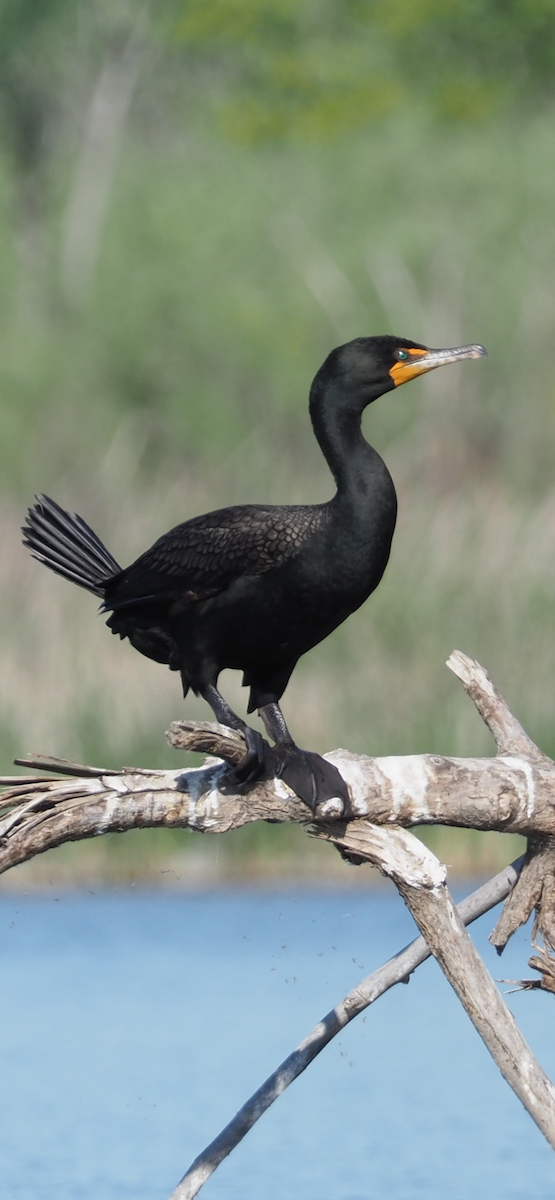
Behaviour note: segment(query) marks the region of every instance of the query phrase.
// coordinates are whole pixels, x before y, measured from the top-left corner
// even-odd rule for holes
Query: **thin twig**
[[[232,1120],[195,1160],[172,1194],[170,1200],[192,1200],[209,1177],[246,1135],[256,1122],[278,1097],[309,1065],[324,1048],[346,1025],[395,984],[408,981],[411,973],[432,955],[426,942],[421,935],[362,981],[334,1008],[325,1016],[247,1101]],[[458,910],[465,925],[470,924],[507,897],[518,878],[524,860],[523,856],[459,903]]]

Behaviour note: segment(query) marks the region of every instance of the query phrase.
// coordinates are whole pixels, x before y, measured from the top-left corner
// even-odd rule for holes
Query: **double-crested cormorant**
[[[180,672],[185,696],[190,688],[206,700],[220,723],[243,730],[248,750],[233,774],[240,783],[256,777],[265,768],[281,774],[313,809],[328,796],[348,797],[339,773],[317,755],[298,749],[289,733],[279,703],[297,661],[357,609],[379,584],[387,563],[396,520],[396,492],[388,471],[378,452],[367,443],[361,432],[362,411],[381,395],[420,374],[440,366],[487,354],[480,344],[436,351],[402,337],[361,337],[332,351],[318,372],[310,389],[310,413],[315,434],[338,487],[333,499],[323,504],[286,506],[255,505],[235,506],[198,516],[170,530],[124,571],[81,518],[67,513],[46,496],[39,496],[23,530],[25,544],[36,558],[56,572],[100,597],[112,632],[128,639],[139,652]],[[218,677],[223,668],[239,668],[250,691],[248,712],[258,709],[267,732],[276,744],[274,749],[232,711],[218,689]]]

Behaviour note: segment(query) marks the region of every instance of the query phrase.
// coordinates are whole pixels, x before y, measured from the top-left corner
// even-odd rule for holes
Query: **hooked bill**
[[[406,360],[396,362],[391,368],[389,373],[397,387],[418,375],[432,370],[438,367],[467,359],[472,359],[487,356],[487,350],[481,344],[471,344],[465,346],[452,348],[438,349],[407,348],[408,356]]]

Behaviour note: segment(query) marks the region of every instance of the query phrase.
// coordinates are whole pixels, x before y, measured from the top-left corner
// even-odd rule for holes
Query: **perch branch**
[[[548,945],[555,942],[555,809],[552,798],[555,786],[555,764],[531,742],[481,666],[457,651],[448,660],[494,735],[499,752],[497,757],[460,759],[435,755],[371,758],[338,749],[328,755],[348,785],[354,824],[369,820],[376,827],[408,827],[420,824],[439,824],[523,834],[529,839],[529,861],[494,938],[499,951],[512,931],[528,917],[531,906],[537,907],[539,930]],[[6,778],[6,790],[0,798],[0,873],[63,842],[141,827],[186,828],[203,833],[223,833],[255,820],[308,823],[313,814],[280,778],[264,778],[240,792],[231,782],[228,767],[244,756],[243,734],[213,723],[182,721],[171,725],[168,735],[172,747],[216,755],[205,767],[170,771],[121,770],[109,771],[37,756],[18,762],[25,766],[54,772],[62,778]],[[324,809],[316,817],[326,819]]]
[[[60,843],[138,827],[179,827],[207,833],[222,833],[255,820],[310,822],[313,815],[280,778],[262,779],[241,792],[229,782],[226,764],[220,760],[236,754],[239,735],[216,724],[181,722],[171,725],[168,740],[178,748],[219,754],[220,758],[203,767],[178,770],[85,770],[53,759],[18,760],[24,765],[36,764],[41,770],[54,770],[59,778],[16,781],[14,777],[6,779],[6,790],[0,797],[0,872]],[[530,760],[522,757],[472,758],[459,759],[427,754],[373,759],[338,749],[325,756],[336,765],[348,785],[356,818],[371,820],[375,825],[408,827],[419,824],[441,824],[522,834],[529,837],[555,836],[555,811],[552,800],[555,783],[555,766],[548,758]]]
[[[408,982],[412,972],[432,955],[422,935],[362,981],[334,1008],[325,1016],[247,1101],[232,1120],[195,1160],[172,1194],[171,1200],[192,1200],[209,1177],[239,1143],[268,1108],[310,1064],[324,1048],[345,1026],[394,985]],[[518,878],[524,859],[521,857],[461,902],[458,911],[465,925],[471,923],[507,897]]]
[[[555,1148],[555,1090],[534,1058],[466,932],[446,885],[445,868],[405,827],[417,824],[444,824],[522,833],[530,839],[526,863],[528,898],[536,907],[538,928],[549,945],[555,943],[555,878],[551,858],[555,841],[555,813],[552,802],[555,766],[529,739],[483,669],[458,651],[448,660],[495,737],[498,753],[496,758],[460,759],[428,755],[372,759],[340,750],[328,755],[346,782],[350,798],[349,816],[335,821],[323,805],[310,832],[334,844],[351,862],[370,862],[392,878],[411,911],[425,939],[499,1067],[551,1145]],[[243,735],[215,724],[175,722],[167,735],[173,747],[217,755],[202,768],[177,771],[101,770],[34,756],[20,765],[57,773],[58,778],[4,779],[6,790],[0,798],[0,872],[62,842],[130,828],[161,826],[187,828],[200,832],[222,833],[253,820],[310,822],[314,817],[282,779],[267,777],[239,792],[227,767],[244,755]],[[268,1081],[252,1100],[250,1115],[239,1114],[235,1121],[240,1138],[275,1096],[318,1053],[314,1032],[298,1049],[293,1065],[282,1064],[280,1078]],[[321,1023],[322,1044],[369,1002],[357,988],[351,1013],[349,997]],[[194,1190],[175,1192],[175,1199],[194,1195],[213,1168],[203,1155],[191,1169],[205,1173]],[[518,879],[513,892],[513,914],[526,908]],[[207,1152],[222,1159],[229,1130]],[[534,885],[541,876],[540,892]]]

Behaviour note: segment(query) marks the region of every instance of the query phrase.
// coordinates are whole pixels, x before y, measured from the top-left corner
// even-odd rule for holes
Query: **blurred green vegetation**
[[[33,492],[45,490],[86,517],[122,561],[128,561],[164,529],[201,510],[240,501],[299,502],[328,498],[332,482],[310,431],[306,400],[312,376],[332,346],[361,334],[391,331],[436,346],[483,341],[491,359],[435,373],[380,402],[364,417],[367,434],[385,456],[399,489],[400,515],[391,564],[369,605],[300,663],[285,698],[285,711],[300,742],[321,750],[339,745],[374,753],[488,753],[490,737],[443,663],[455,645],[484,662],[534,739],[555,755],[553,724],[555,541],[553,336],[555,323],[553,3],[547,0],[321,2],[274,0],[179,0],[151,10],[128,3],[3,0],[0,7],[0,512],[4,552],[0,561],[1,648],[0,746],[4,771],[14,755],[33,749],[96,762],[176,765],[162,732],[184,710],[177,678],[109,637],[91,599],[31,563],[18,542],[22,513]],[[261,855],[290,854],[289,832],[266,828],[242,838],[262,839]],[[475,835],[457,834],[461,862],[480,859]],[[237,678],[223,683],[232,702],[243,705]],[[187,714],[206,717],[203,704],[187,699]]]
[[[529,110],[552,93],[555,63],[553,0],[408,0],[345,0],[339,4],[316,0],[180,0],[175,31],[178,42],[201,73],[212,67],[212,91],[227,130],[246,140],[317,137],[325,140],[417,102],[438,118],[474,121],[494,111],[511,111],[523,102]]]

